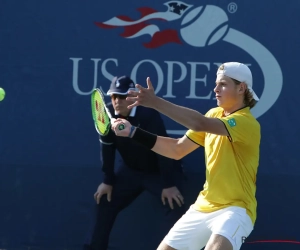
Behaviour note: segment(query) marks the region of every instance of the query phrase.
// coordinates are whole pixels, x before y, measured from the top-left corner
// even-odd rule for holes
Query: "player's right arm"
[[[185,135],[181,138],[178,139],[160,136],[156,135],[135,127],[130,124],[127,120],[123,119],[118,119],[112,124],[112,128],[117,136],[130,137],[136,141],[150,149],[155,152],[166,157],[178,160],[182,158],[196,149],[201,145],[203,145],[202,143],[198,144]],[[126,126],[124,130],[118,130],[118,126],[122,123]]]
[[[184,136],[178,139],[170,138],[166,137],[158,136],[156,142],[154,146],[151,150],[163,156],[177,160],[181,159],[199,147],[196,143],[192,141],[185,135]]]

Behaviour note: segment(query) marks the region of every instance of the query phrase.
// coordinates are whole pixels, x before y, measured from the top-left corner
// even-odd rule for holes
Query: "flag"
[[[151,39],[148,43],[144,43],[145,48],[155,48],[171,42],[180,44],[182,43],[179,37],[177,30],[171,29],[160,30],[160,27],[156,24],[151,23],[152,20],[167,21],[167,22],[177,20],[181,18],[192,6],[187,4],[180,1],[171,1],[163,4],[168,7],[165,12],[159,12],[152,8],[148,7],[137,8],[141,15],[140,19],[134,20],[127,16],[117,16],[110,19],[104,22],[95,22],[96,25],[101,28],[108,29],[122,27],[125,29],[121,36],[128,39],[136,38],[145,35],[150,35]]]

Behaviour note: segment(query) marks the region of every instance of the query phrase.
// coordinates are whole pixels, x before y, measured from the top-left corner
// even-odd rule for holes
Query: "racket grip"
[[[119,130],[124,130],[125,129],[125,125],[124,124],[120,124],[118,127]]]

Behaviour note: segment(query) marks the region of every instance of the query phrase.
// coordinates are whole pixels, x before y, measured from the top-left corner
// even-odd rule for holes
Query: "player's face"
[[[130,110],[126,107],[130,105],[134,102],[132,101],[127,101],[126,98],[128,96],[130,97],[131,95],[122,95],[115,94],[111,95],[111,98],[113,106],[116,112],[121,115],[127,117],[129,114],[131,110]]]
[[[224,75],[220,74],[218,74],[216,80],[216,85],[214,89],[217,101],[217,105],[223,108],[224,109],[229,109],[237,103],[239,95],[238,87],[239,87],[232,79]]]

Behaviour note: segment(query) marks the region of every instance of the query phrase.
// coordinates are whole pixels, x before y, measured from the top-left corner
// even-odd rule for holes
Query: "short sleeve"
[[[185,135],[191,140],[197,144],[201,146],[204,146],[205,140],[206,132],[202,131],[199,131],[197,132],[190,129],[190,130],[187,131]],[[210,109],[205,115],[205,117],[212,117],[212,116],[214,113],[214,109]]]
[[[186,135],[190,140],[199,145],[204,146],[205,136],[205,132],[196,132],[192,130],[188,130],[186,133]]]
[[[247,144],[251,136],[251,124],[252,124],[250,120],[245,116],[237,114],[233,114],[226,117],[219,118],[224,124],[230,136],[229,136],[232,142],[241,142]]]

